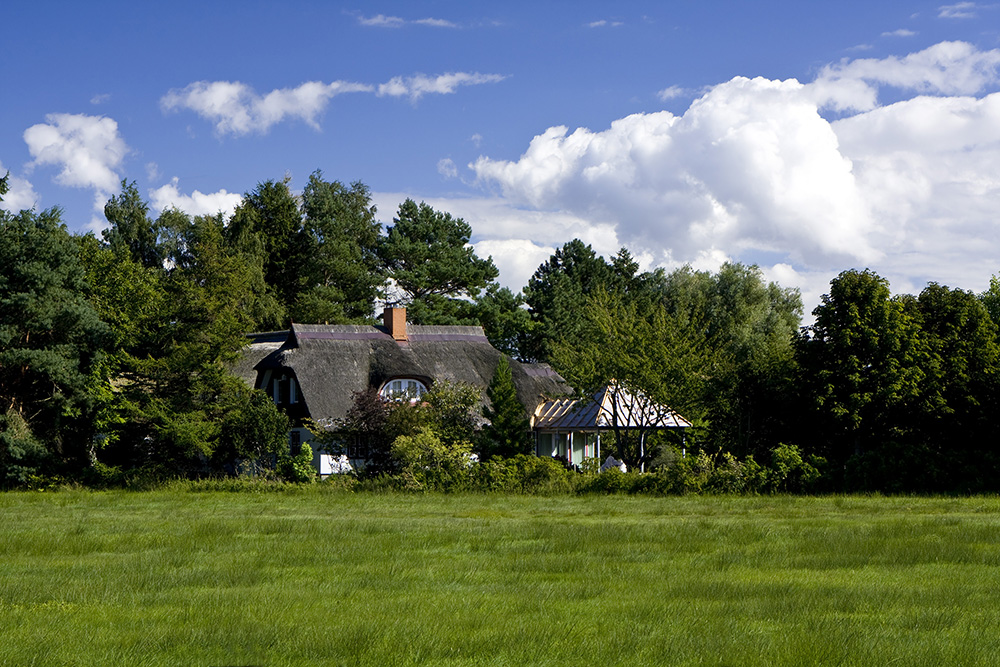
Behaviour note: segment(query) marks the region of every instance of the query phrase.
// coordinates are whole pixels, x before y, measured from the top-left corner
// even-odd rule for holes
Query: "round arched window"
[[[427,391],[427,387],[419,380],[411,378],[398,378],[387,381],[382,387],[379,392],[380,396],[386,400],[407,400],[411,402],[417,401]]]

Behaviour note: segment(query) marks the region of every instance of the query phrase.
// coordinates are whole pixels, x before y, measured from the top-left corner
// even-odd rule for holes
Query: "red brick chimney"
[[[383,318],[383,322],[385,327],[396,342],[404,342],[408,340],[406,326],[406,308],[388,306],[384,309]]]

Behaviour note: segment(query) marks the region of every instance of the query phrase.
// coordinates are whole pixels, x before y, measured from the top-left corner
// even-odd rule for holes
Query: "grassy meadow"
[[[230,493],[180,486],[168,490],[0,494],[0,665],[541,665],[1000,664],[1000,502],[998,498],[756,497],[541,497],[348,494],[317,486],[276,492]]]

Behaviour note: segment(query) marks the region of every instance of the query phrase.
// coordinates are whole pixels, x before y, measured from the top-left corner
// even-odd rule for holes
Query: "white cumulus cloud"
[[[150,200],[151,208],[161,212],[166,209],[174,207],[192,216],[203,215],[212,215],[221,212],[227,217],[231,216],[242,200],[242,196],[237,193],[231,193],[223,189],[213,193],[203,193],[197,190],[189,194],[182,194],[179,189],[179,179],[175,177],[167,184],[150,192]]]
[[[35,208],[38,204],[39,198],[32,185],[28,180],[16,176],[12,173],[0,161],[0,178],[7,176],[8,192],[1,197],[0,208],[13,213],[23,210]]]
[[[903,57],[846,60],[824,67],[816,80],[810,86],[821,106],[831,106],[838,109],[861,111],[876,108],[878,85],[885,85],[926,94],[966,95],[975,94],[996,83],[1000,74],[1000,49],[981,51],[967,42],[942,42]]]
[[[337,95],[354,92],[369,92],[374,89],[370,85],[341,81],[326,83],[314,81],[304,83],[294,88],[275,89],[262,96],[248,85],[241,82],[217,81],[198,81],[190,84],[184,88],[171,90],[160,100],[163,111],[191,110],[214,123],[217,134],[243,135],[253,132],[266,133],[272,126],[289,118],[301,120],[310,126],[318,129],[317,116],[324,111],[330,100]]]
[[[108,197],[119,189],[120,177],[116,170],[130,150],[118,132],[118,124],[108,117],[58,113],[46,115],[46,123],[34,125],[25,130],[23,137],[33,158],[29,168],[42,165],[59,167],[60,171],[54,180],[61,185],[82,188],[92,188],[95,192],[95,210],[101,211]]]
[[[413,102],[426,94],[452,94],[459,86],[476,85],[500,82],[507,77],[503,75],[460,72],[454,72],[433,76],[419,74],[407,77],[394,77],[389,81],[378,86],[377,95],[382,96],[390,96],[395,97],[408,96]]]
[[[484,199],[440,201],[445,211],[462,207],[474,229],[484,229],[476,243],[525,276],[517,252],[531,258],[578,236],[607,256],[624,244],[653,264],[672,267],[682,263],[709,269],[728,259],[760,263],[769,277],[803,289],[808,311],[836,273],[850,267],[872,267],[891,280],[895,291],[919,290],[930,280],[968,289],[982,289],[997,267],[1000,250],[1000,171],[1000,93],[997,73],[1000,51],[981,51],[965,43],[946,42],[903,57],[842,61],[823,69],[814,83],[738,77],[710,88],[680,116],[665,111],[627,116],[598,131],[554,126],[530,140],[524,153],[514,160],[482,156],[469,165],[482,187],[494,194]],[[880,106],[877,93],[882,85],[912,92],[910,98]],[[822,114],[833,96],[841,102],[844,113],[831,120]],[[854,100],[842,95],[856,84]]]
[[[684,117],[664,112],[634,115],[617,120],[604,132],[556,127],[533,139],[524,155],[516,162],[480,158],[471,166],[481,181],[498,185],[506,198],[539,209],[565,210],[593,221],[615,226],[623,242],[657,247],[691,261],[706,246],[775,251],[793,245],[800,256],[829,255],[870,258],[876,253],[856,236],[869,219],[867,209],[857,194],[849,160],[839,153],[835,134],[797,82],[738,78],[716,87],[691,105]]]

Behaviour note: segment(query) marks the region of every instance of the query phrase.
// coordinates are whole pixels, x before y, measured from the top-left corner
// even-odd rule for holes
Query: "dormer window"
[[[273,380],[272,389],[272,397],[275,404],[280,405],[288,405],[298,403],[298,390],[295,379],[286,374],[282,374]]]
[[[416,402],[427,391],[427,387],[419,380],[411,378],[400,378],[387,381],[381,388],[379,392],[380,397],[386,400],[407,400],[411,402]]]

